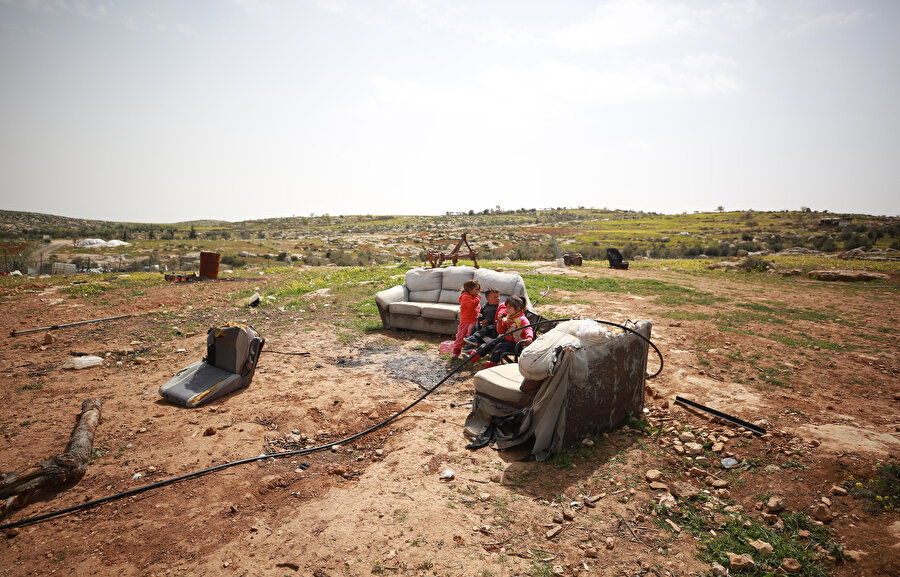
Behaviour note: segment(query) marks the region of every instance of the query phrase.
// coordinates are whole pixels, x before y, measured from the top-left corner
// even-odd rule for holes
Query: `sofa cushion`
[[[421,316],[423,305],[424,304],[400,301],[402,302],[395,302],[390,304],[388,309],[391,314],[401,314],[415,316]]]
[[[423,291],[440,290],[442,286],[443,269],[433,268],[416,268],[406,272],[405,277],[405,284],[410,291]],[[437,300],[436,296],[433,302]]]
[[[440,296],[438,302],[446,304],[454,304],[459,306],[459,298],[460,294],[461,294],[459,290],[450,290],[446,289],[440,291]]]
[[[442,269],[443,271],[441,288],[445,290],[451,290],[459,293],[466,281],[473,279],[476,271],[475,267],[463,266],[455,266]]]
[[[518,365],[513,363],[493,367],[479,371],[474,376],[474,387],[476,394],[482,394],[504,402],[519,408],[529,405],[544,381],[531,381],[524,378],[519,371]]]
[[[434,303],[439,302],[441,291],[439,288],[434,290],[409,290],[409,299],[411,302]]]
[[[451,320],[455,320],[459,318],[459,305],[453,305],[432,303],[434,304],[421,304],[422,310],[421,316],[427,318]]]
[[[484,268],[480,268],[475,271],[474,280],[478,281],[483,291],[489,288],[496,288],[503,296],[518,295],[525,295],[525,289],[524,282],[518,274],[503,273]]]

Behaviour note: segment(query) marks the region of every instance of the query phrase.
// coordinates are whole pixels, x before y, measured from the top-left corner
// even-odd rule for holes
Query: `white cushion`
[[[435,304],[423,304],[421,316],[427,318],[453,320],[457,320],[459,317],[459,305]]]
[[[459,298],[460,294],[461,294],[459,290],[440,290],[440,296],[438,302],[448,304],[454,304],[459,306]]]
[[[484,268],[480,268],[475,271],[474,280],[478,281],[483,291],[489,288],[496,288],[503,295],[525,295],[525,290],[524,282],[518,274],[503,273]]]
[[[512,363],[497,366],[482,370],[476,373],[474,377],[474,388],[476,393],[480,393],[516,406],[521,404],[525,400],[525,396],[520,389],[524,379],[519,370],[518,364]]]
[[[417,291],[440,290],[442,287],[442,281],[443,269],[433,268],[416,268],[406,272],[405,277],[405,284],[410,291]]]
[[[409,290],[409,301],[414,302],[435,303],[439,301],[440,295],[442,291],[438,289],[433,290]]]
[[[444,269],[441,288],[445,290],[454,290],[458,293],[462,288],[465,282],[473,279],[476,271],[475,267],[465,266],[455,266]]]
[[[393,314],[401,314],[415,316],[421,316],[422,309],[423,305],[418,303],[405,302],[404,301],[391,303],[389,306],[389,312]]]

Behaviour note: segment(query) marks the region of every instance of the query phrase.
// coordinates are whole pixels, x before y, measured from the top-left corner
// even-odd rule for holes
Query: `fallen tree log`
[[[82,403],[82,407],[65,452],[38,463],[25,470],[0,474],[0,518],[12,510],[23,507],[36,497],[46,497],[75,484],[83,477],[92,452],[95,430],[101,419],[101,401],[97,399],[87,399]]]

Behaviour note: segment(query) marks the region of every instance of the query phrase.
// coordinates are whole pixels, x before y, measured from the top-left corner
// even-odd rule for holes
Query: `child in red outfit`
[[[460,317],[458,329],[452,350],[452,359],[458,359],[462,349],[463,343],[463,339],[469,335],[472,330],[477,324],[478,315],[480,311],[480,285],[477,281],[469,280],[464,283],[459,299],[460,307]]]
[[[501,339],[494,347],[491,353],[491,362],[485,363],[487,367],[496,365],[505,353],[515,351],[517,343],[523,343],[524,347],[532,342],[534,337],[533,331],[525,314],[525,305],[522,298],[515,296],[510,296],[505,303],[505,316],[498,320],[496,327],[499,334],[521,328]]]

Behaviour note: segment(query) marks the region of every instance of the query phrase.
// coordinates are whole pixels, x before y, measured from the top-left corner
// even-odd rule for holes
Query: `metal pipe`
[[[63,324],[22,330],[18,331],[14,330],[9,334],[13,337],[21,335],[40,331],[57,329],[67,327],[112,320],[135,316],[132,314],[126,314],[117,316],[95,319]]]
[[[745,428],[758,435],[763,435],[766,433],[765,429],[742,420],[738,418],[683,398],[679,396],[675,396],[675,402],[686,406],[704,411],[727,421]]]

